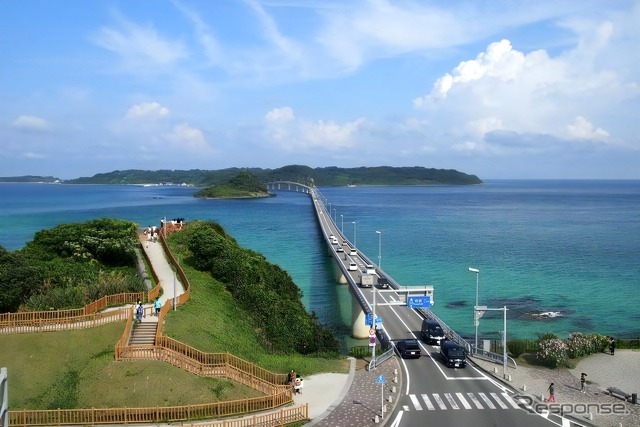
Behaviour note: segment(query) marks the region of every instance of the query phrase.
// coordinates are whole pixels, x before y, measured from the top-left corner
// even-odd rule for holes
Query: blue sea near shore
[[[533,338],[539,333],[552,332],[564,337],[573,332],[596,332],[621,338],[640,336],[640,181],[517,181],[497,180],[474,186],[385,186],[327,187],[319,189],[330,205],[337,224],[348,239],[376,263],[380,253],[382,268],[402,285],[433,285],[435,289],[433,312],[464,336],[474,336],[472,313],[476,289],[476,275],[468,271],[469,267],[479,268],[479,304],[494,308],[508,307],[508,337]],[[0,184],[0,245],[11,251],[23,247],[40,230],[63,223],[110,217],[134,221],[142,227],[159,223],[161,218],[209,219],[217,221],[243,246],[264,254],[268,260],[286,269],[303,292],[303,301],[309,311],[315,311],[322,322],[346,337],[350,332],[350,296],[345,286],[335,284],[334,271],[313,212],[310,199],[302,193],[278,192],[277,197],[239,200],[207,200],[193,198],[194,188],[163,186],[157,187],[102,185],[11,184]],[[503,329],[502,312],[487,312],[480,321],[479,337],[496,339]],[[539,317],[544,312],[558,313],[559,317]]]

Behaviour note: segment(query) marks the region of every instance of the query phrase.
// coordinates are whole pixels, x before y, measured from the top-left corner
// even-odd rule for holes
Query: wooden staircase
[[[154,345],[158,323],[156,322],[146,322],[144,321],[135,325],[134,325],[128,344],[129,346],[150,345]]]

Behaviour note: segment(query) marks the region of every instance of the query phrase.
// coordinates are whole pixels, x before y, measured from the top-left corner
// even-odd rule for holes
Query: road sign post
[[[384,385],[386,384],[386,380],[384,376],[385,375],[381,375],[376,378],[376,383],[380,384],[381,386],[381,417],[384,417]]]

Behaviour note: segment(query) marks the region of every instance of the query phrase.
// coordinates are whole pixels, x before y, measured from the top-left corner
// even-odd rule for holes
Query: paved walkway
[[[165,251],[160,241],[154,242],[147,241],[145,236],[141,234],[141,240],[143,243],[143,247],[151,263],[161,285],[163,290],[160,300],[163,305],[168,300],[172,300],[175,294],[177,296],[184,294],[184,288],[178,277],[175,273],[165,256]]]
[[[574,418],[580,422],[586,423],[590,422],[597,426],[635,426],[640,426],[640,405],[632,405],[605,393],[606,388],[615,387],[629,393],[640,393],[640,350],[616,350],[615,356],[603,353],[591,355],[579,361],[575,369],[558,368],[552,369],[536,366],[520,366],[516,369],[507,369],[507,374],[511,375],[511,381],[504,381],[502,375],[503,369],[501,365],[497,365],[477,358],[472,359],[475,363],[490,375],[527,395],[534,397],[535,401],[542,403],[548,397],[547,388],[552,381],[555,386],[555,396],[557,404],[574,403],[594,405],[593,421],[586,415],[580,414]],[[615,404],[624,405],[627,415],[600,415],[594,412],[597,404],[611,405]],[[580,376],[582,372],[586,373],[588,381],[585,394],[580,391]]]

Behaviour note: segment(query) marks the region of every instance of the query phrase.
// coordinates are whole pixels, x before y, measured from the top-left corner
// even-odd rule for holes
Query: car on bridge
[[[350,251],[349,255],[355,256],[356,254],[357,256],[357,250],[355,248],[351,248]]]
[[[407,339],[398,341],[395,345],[395,348],[398,354],[403,358],[417,358],[421,357],[421,350],[418,341],[415,339]]]
[[[348,270],[351,271],[357,271],[358,267],[357,269],[357,265],[354,261],[350,262]]]

